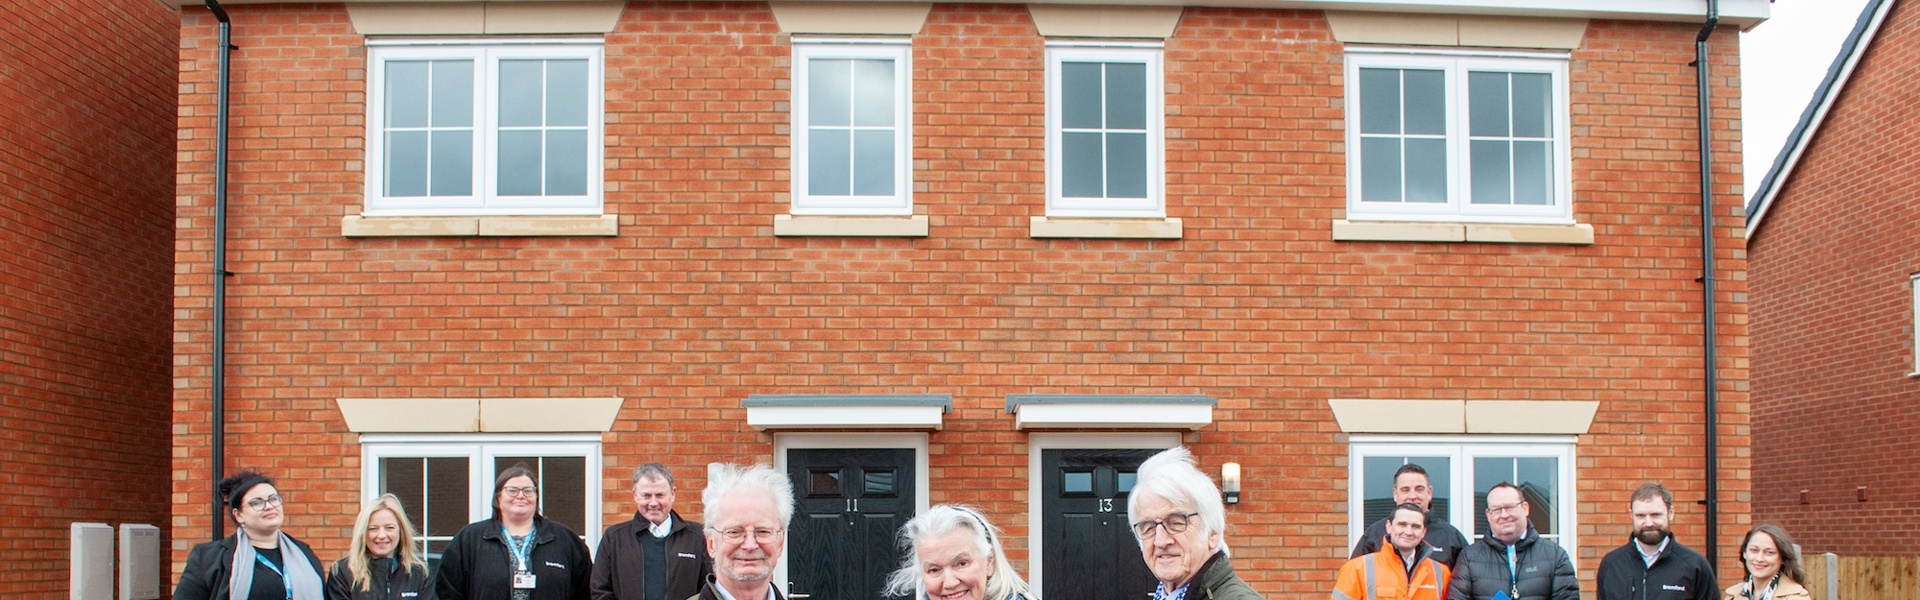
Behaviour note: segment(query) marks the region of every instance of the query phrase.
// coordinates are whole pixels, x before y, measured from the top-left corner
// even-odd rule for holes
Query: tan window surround
[[[1337,218],[1333,221],[1332,238],[1336,241],[1440,242],[1457,243],[1461,242],[1535,244],[1590,245],[1594,243],[1593,227],[1588,224],[1552,225],[1460,223],[1420,222],[1352,221]]]
[[[351,215],[342,218],[342,237],[610,237],[618,235],[618,218],[614,215],[588,216],[472,216],[450,217],[370,217]]]
[[[1031,217],[1029,235],[1034,238],[1144,239],[1181,239],[1183,235],[1183,224],[1180,218],[1052,218],[1036,216]]]
[[[1503,48],[1545,48],[1571,50],[1580,47],[1588,22],[1584,19],[1571,19],[1395,13],[1375,13],[1326,11],[1326,17],[1336,40],[1349,44],[1390,44]]]
[[[859,35],[914,35],[919,33],[932,7],[932,3],[888,2],[771,2],[769,5],[782,32],[790,34]]]
[[[568,0],[545,2],[348,2],[345,7],[356,32],[362,35],[468,35],[603,34],[611,32],[626,4],[618,0]]]
[[[1129,6],[1095,5],[1029,4],[1027,8],[1039,34],[1046,38],[1168,39],[1174,33],[1184,9],[1180,6]]]
[[[514,398],[468,399],[359,399],[341,398],[336,402],[351,432],[358,433],[465,433],[604,432],[609,431],[624,401],[620,398]]]
[[[1581,435],[1588,432],[1598,408],[1598,401],[1492,401],[1470,400],[1376,400],[1332,399],[1329,404],[1342,431],[1348,433],[1500,434]]]

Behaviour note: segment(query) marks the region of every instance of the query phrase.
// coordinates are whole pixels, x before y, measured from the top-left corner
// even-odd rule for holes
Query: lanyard
[[[1517,584],[1517,567],[1516,552],[1514,546],[1508,545],[1506,549],[1507,559],[1509,564],[1510,582],[1510,589],[1514,600],[1519,600]]]
[[[292,599],[293,595],[290,578],[282,568],[275,565],[266,559],[261,555],[256,553],[255,557],[258,563],[267,567],[283,579],[283,586],[288,600]]]
[[[502,529],[503,536],[512,554],[516,561],[520,572],[530,572],[530,554],[537,532],[536,528],[530,528],[524,545],[516,543],[504,523]]]

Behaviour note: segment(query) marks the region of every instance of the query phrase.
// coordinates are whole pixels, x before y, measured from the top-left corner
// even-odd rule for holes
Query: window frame
[[[442,40],[371,40],[367,41],[366,152],[363,217],[438,216],[523,216],[600,215],[604,213],[605,81],[604,43],[597,39],[450,39]],[[587,59],[587,121],[586,190],[584,195],[552,196],[503,196],[498,193],[497,168],[500,130],[497,86],[499,63],[504,59]],[[387,64],[393,60],[454,59],[469,58],[474,61],[474,140],[471,196],[388,197],[385,193],[386,177],[385,110]]]
[[[1913,369],[1907,376],[1911,378],[1920,378],[1920,273],[1912,273],[1910,277],[1911,309],[1909,327],[1909,347],[1913,355]]]
[[[1047,197],[1046,217],[1135,218],[1165,218],[1165,143],[1164,44],[1156,42],[1127,43],[1121,42],[1075,42],[1049,41],[1046,45],[1045,92],[1046,96],[1045,167]],[[1145,65],[1146,169],[1146,199],[1119,198],[1065,197],[1064,191],[1062,134],[1062,62],[1138,63]]]
[[[363,504],[381,495],[379,465],[382,458],[434,458],[465,457],[469,459],[468,524],[492,517],[493,462],[500,456],[525,455],[548,457],[584,457],[585,488],[582,492],[585,503],[584,531],[577,531],[589,548],[597,548],[602,526],[602,445],[599,435],[555,434],[471,435],[405,434],[362,434],[361,439],[361,466],[360,497]],[[416,543],[426,544],[426,537],[423,530]],[[546,485],[542,483],[542,501],[544,506]]]
[[[1569,72],[1570,55],[1563,52],[1483,52],[1349,47],[1345,53],[1347,216],[1354,220],[1506,223],[1566,225],[1574,223],[1572,216]],[[1445,74],[1447,167],[1447,203],[1425,203],[1364,201],[1361,194],[1364,172],[1362,154],[1360,71],[1365,68],[1442,70]],[[1546,74],[1551,78],[1549,114],[1553,181],[1549,187],[1552,202],[1547,205],[1476,205],[1471,202],[1472,185],[1469,87],[1465,84],[1468,73],[1475,71]]]
[[[910,39],[810,37],[797,36],[792,39],[791,164],[791,210],[794,215],[903,216],[912,214],[913,174],[912,52]],[[808,95],[811,89],[811,62],[815,59],[888,59],[894,63],[894,193],[890,195],[814,195],[809,193],[811,156],[808,150],[811,134]]]
[[[1369,457],[1448,457],[1450,466],[1449,511],[1444,517],[1456,527],[1466,523],[1470,529],[1461,531],[1470,543],[1485,535],[1473,530],[1479,508],[1473,500],[1478,490],[1473,489],[1473,459],[1479,457],[1551,457],[1560,460],[1557,484],[1561,493],[1553,509],[1559,533],[1542,535],[1574,553],[1578,542],[1578,515],[1575,436],[1409,436],[1355,435],[1350,438],[1348,464],[1348,547],[1353,546],[1371,523],[1364,521],[1364,479],[1365,459]]]

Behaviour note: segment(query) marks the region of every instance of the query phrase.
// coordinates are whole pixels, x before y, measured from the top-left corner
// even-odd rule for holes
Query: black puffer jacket
[[[1608,553],[1601,562],[1596,577],[1597,596],[1601,600],[1714,600],[1720,592],[1712,566],[1705,558],[1669,536],[1666,548],[1649,567],[1633,541]]]
[[[346,558],[336,560],[330,568],[325,582],[327,600],[432,600],[436,598],[432,581],[424,567],[415,566],[408,569],[399,569],[392,558],[374,558],[369,560],[369,589],[362,590],[355,586]]]
[[[1449,600],[1489,600],[1498,592],[1505,590],[1515,600],[1580,600],[1579,584],[1569,556],[1559,545],[1541,539],[1530,525],[1523,537],[1514,545],[1519,573],[1516,581],[1511,578],[1506,555],[1507,545],[1499,540],[1489,536],[1467,548],[1457,560],[1448,595]],[[1509,585],[1517,587],[1517,594]]]

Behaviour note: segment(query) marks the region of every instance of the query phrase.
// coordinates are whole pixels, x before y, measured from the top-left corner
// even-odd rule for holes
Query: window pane
[[[1471,143],[1472,204],[1512,204],[1510,142],[1498,140],[1476,140]]]
[[[427,195],[427,173],[428,133],[423,130],[386,133],[385,158],[383,168],[385,180],[385,195],[391,197],[418,197]]]
[[[853,115],[855,123],[862,126],[894,126],[894,112],[895,77],[894,62],[890,60],[861,60],[854,62],[855,72],[854,106]]]
[[[541,190],[542,158],[542,134],[537,130],[500,131],[499,136],[497,179],[498,193],[507,196],[528,196],[539,195]]]
[[[547,518],[565,525],[578,534],[585,535],[586,516],[585,487],[585,457],[544,457],[540,461],[541,514]]]
[[[542,124],[543,69],[544,61],[530,60],[502,60],[499,65],[499,125],[506,127],[538,126]]]
[[[1513,144],[1514,194],[1514,203],[1521,205],[1548,205],[1552,203],[1550,190],[1552,185],[1551,162],[1549,158],[1551,143],[1543,141],[1518,141]]]
[[[386,63],[385,99],[387,110],[385,127],[422,127],[428,124],[429,75],[430,63],[422,61],[390,61]]]
[[[1131,471],[1120,471],[1116,473],[1116,493],[1120,495],[1128,494],[1136,486],[1138,477],[1137,472]]]
[[[848,195],[850,191],[851,140],[849,131],[813,129],[809,132],[808,147],[808,193],[815,195]]]
[[[864,486],[863,497],[892,496],[896,495],[895,486],[895,472],[890,470],[865,471],[864,476]]]
[[[453,130],[449,131],[435,131],[431,134],[430,151],[431,176],[430,187],[432,196],[467,196],[472,194],[473,158],[473,140],[471,131]]]
[[[1470,135],[1475,136],[1510,136],[1509,122],[1508,73],[1472,72],[1469,76]]]
[[[1447,203],[1448,167],[1448,158],[1445,141],[1441,139],[1406,139],[1405,146],[1406,180],[1406,198],[1407,202]]]
[[[1361,142],[1362,180],[1362,201],[1400,202],[1403,196],[1401,185],[1401,141],[1395,138],[1363,138]]]
[[[877,131],[859,131],[855,133],[854,158],[854,194],[859,195],[885,196],[894,194],[895,162],[894,133],[889,130]]]
[[[1138,63],[1107,63],[1106,68],[1106,127],[1114,129],[1145,129],[1147,120],[1146,111],[1146,65]]]
[[[808,494],[811,497],[840,497],[840,472],[836,471],[810,471]]]
[[[426,505],[424,522],[416,522],[416,527],[430,536],[453,536],[465,525],[478,519],[481,515],[470,515],[469,495],[471,482],[470,462],[467,457],[426,458]]]
[[[409,519],[418,527],[426,521],[421,511],[425,509],[426,487],[426,460],[421,458],[389,458],[379,459],[379,470],[380,492],[393,494],[400,499],[404,506]]]
[[[1548,137],[1551,126],[1550,96],[1551,75],[1539,73],[1514,73],[1512,77],[1512,94],[1514,135],[1528,137]]]
[[[588,60],[553,60],[547,61],[546,108],[546,124],[550,126],[586,126],[588,122]]]
[[[1062,162],[1063,195],[1067,197],[1103,197],[1104,189],[1102,167],[1104,160],[1102,149],[1102,135],[1098,133],[1063,133],[1061,155]]]
[[[1147,198],[1147,136],[1143,133],[1110,133],[1106,135],[1107,141],[1107,163],[1106,168],[1108,183],[1106,198]]]
[[[1362,133],[1378,133],[1397,134],[1401,132],[1400,123],[1401,114],[1400,71],[1391,69],[1364,69],[1360,70],[1360,119]]]
[[[1446,118],[1445,79],[1444,72],[1435,70],[1406,70],[1404,80],[1405,90],[1404,103],[1406,130],[1407,134],[1442,135],[1446,133]]]
[[[574,196],[585,195],[587,191],[588,142],[586,130],[558,130],[546,132],[545,195]]]
[[[1523,457],[1515,460],[1516,475],[1514,480],[1521,489],[1529,505],[1530,522],[1539,533],[1546,535],[1554,535],[1562,533],[1555,528],[1554,508],[1559,498],[1558,481],[1558,459],[1550,457]]]
[[[1061,123],[1064,128],[1077,129],[1093,129],[1102,127],[1102,86],[1101,63],[1062,62],[1060,68],[1061,78]]]
[[[430,122],[435,127],[469,127],[473,125],[474,66],[472,61],[434,61],[432,71],[431,115]]]
[[[1063,472],[1062,477],[1062,494],[1093,494],[1093,472]]]
[[[851,124],[851,112],[852,62],[847,60],[830,60],[816,59],[809,62],[808,120],[811,126],[847,126]]]

